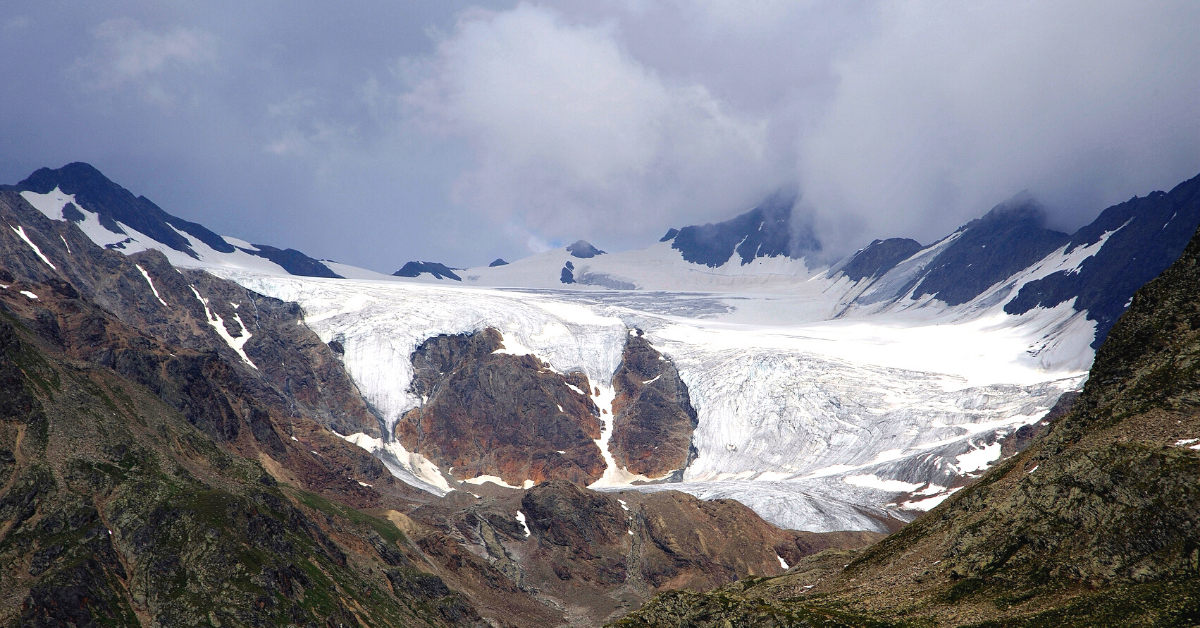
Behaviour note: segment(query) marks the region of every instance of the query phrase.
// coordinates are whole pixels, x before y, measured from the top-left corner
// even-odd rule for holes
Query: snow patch
[[[947,491],[943,494],[925,499],[906,502],[900,508],[911,510],[927,511],[931,510],[940,504],[956,492],[962,488],[960,486]]]
[[[974,473],[985,469],[993,462],[999,459],[1001,454],[1001,445],[997,442],[977,449],[973,449],[956,457],[958,463],[956,466],[960,474]]]
[[[203,304],[207,321],[217,333],[241,358],[246,364],[257,370],[257,366],[249,359],[244,350],[244,345],[252,336],[238,315],[235,314],[234,319],[239,325],[241,330],[236,338],[229,334],[224,325],[223,319],[209,308],[209,300],[202,297],[194,286],[189,286],[198,300]]]
[[[883,480],[872,474],[846,476],[843,481],[849,484],[862,487],[873,488],[883,491],[900,492],[911,492],[921,487],[922,484],[909,483],[898,480]]]
[[[11,227],[14,232],[31,247],[36,254],[42,261],[53,269],[57,270],[55,266],[40,249],[29,237],[21,224],[16,227]]]
[[[444,495],[453,490],[442,475],[435,464],[417,453],[410,453],[397,441],[383,441],[360,432],[349,436],[338,435],[344,439],[370,452],[382,461],[392,475],[408,484],[439,496]]]
[[[155,297],[163,306],[167,306],[166,302],[162,299],[153,282],[151,277],[145,269],[139,265],[135,264],[135,267],[138,269],[149,285]]]
[[[527,524],[525,515],[521,511],[517,510],[515,516],[516,520],[521,526],[523,530],[525,537],[527,538],[531,536],[531,532]]]
[[[777,554],[777,558],[779,562],[782,569],[786,571],[790,568],[788,564],[784,559],[783,557]]]
[[[18,292],[23,295],[32,300],[37,300],[39,297],[35,293],[25,290]]]

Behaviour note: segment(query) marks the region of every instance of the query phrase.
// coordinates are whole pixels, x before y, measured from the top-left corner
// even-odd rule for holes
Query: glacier
[[[1081,388],[1090,359],[1091,322],[1066,304],[1017,316],[1003,314],[993,294],[951,311],[930,302],[821,320],[837,308],[838,280],[802,277],[809,289],[735,293],[675,292],[599,292],[588,290],[486,288],[416,281],[327,279],[272,275],[214,267],[210,271],[263,294],[302,305],[306,324],[324,340],[343,343],[345,367],[389,429],[406,412],[423,402],[410,392],[413,350],[428,337],[498,328],[509,350],[532,353],[558,371],[581,371],[607,392],[630,329],[642,329],[655,347],[675,362],[700,419],[692,440],[699,454],[677,483],[650,484],[620,468],[606,455],[610,467],[593,488],[604,490],[680,490],[704,499],[735,498],[780,527],[814,531],[888,529],[887,520],[910,521],[964,476],[980,472],[999,450],[997,439],[1041,418],[1064,392]],[[359,435],[346,436],[385,456],[398,477],[439,493],[454,488],[429,461],[388,443],[368,443]],[[919,490],[921,498],[895,503],[905,489]]]

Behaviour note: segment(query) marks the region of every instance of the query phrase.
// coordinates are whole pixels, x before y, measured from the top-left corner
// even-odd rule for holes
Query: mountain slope
[[[113,371],[65,356],[52,340],[28,328],[5,304],[0,304],[0,536],[0,622],[29,626],[139,625],[186,626],[202,622],[232,626],[317,621],[349,626],[366,620],[373,625],[484,626],[472,605],[438,578],[416,568],[416,553],[391,524],[335,507],[314,494],[281,485],[258,464],[227,453],[177,411]]]
[[[1178,258],[1200,222],[1200,175],[1178,185],[1169,192],[1155,192],[1143,198],[1135,198],[1107,209],[1092,223],[1082,228],[1072,236],[1065,252],[1069,255],[1074,249],[1097,244],[1106,234],[1111,234],[1100,251],[1082,263],[1077,272],[1060,271],[1024,285],[1016,297],[1005,306],[1006,313],[1022,314],[1036,307],[1050,308],[1075,297],[1075,309],[1089,312],[1089,318],[1098,322],[1094,346],[1098,347],[1128,304],[1128,295],[1154,277]]]
[[[629,626],[724,625],[768,626],[801,625],[803,617],[829,617],[834,625],[877,626],[876,621],[989,626],[1200,626],[1200,445],[1200,380],[1197,376],[1200,337],[1200,235],[1194,235],[1179,261],[1139,291],[1100,349],[1084,391],[1070,413],[1055,422],[1028,450],[1004,463],[902,531],[859,553],[845,568],[809,561],[785,576],[700,596],[680,594],[661,597],[620,623]]]
[[[777,192],[752,210],[724,222],[682,227],[672,238],[663,238],[689,262],[715,268],[724,265],[736,254],[744,266],[755,258],[780,256],[797,258],[808,252],[820,252],[821,245],[813,233],[811,225],[794,224],[793,211],[797,198],[795,194]]]

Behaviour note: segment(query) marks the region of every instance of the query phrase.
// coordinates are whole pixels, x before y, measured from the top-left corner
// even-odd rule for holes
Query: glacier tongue
[[[594,384],[607,388],[620,360],[628,327],[641,327],[654,345],[675,362],[699,416],[693,442],[699,453],[680,483],[630,486],[638,477],[609,468],[599,489],[678,490],[706,498],[726,497],[741,501],[778,526],[807,530],[884,530],[888,519],[910,520],[917,512],[891,504],[904,486],[944,487],[987,460],[997,438],[1043,416],[1062,392],[1080,387],[1092,355],[1084,339],[1092,325],[1065,306],[1014,317],[983,308],[969,316],[936,316],[932,309],[781,326],[791,301],[787,294],[720,296],[662,293],[608,297],[585,291],[503,290],[409,282],[279,277],[225,269],[212,270],[258,293],[301,304],[308,324],[323,340],[343,343],[345,367],[390,429],[404,412],[423,402],[408,391],[413,375],[410,357],[417,345],[432,336],[497,328],[510,341],[562,372],[583,371]],[[1039,348],[1051,342],[1060,348],[1053,362]],[[754,323],[755,312],[769,312],[763,323]],[[861,481],[872,474],[880,483]]]

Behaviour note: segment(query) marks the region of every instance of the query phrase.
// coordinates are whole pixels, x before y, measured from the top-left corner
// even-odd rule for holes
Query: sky
[[[516,259],[582,238],[612,252],[653,244],[668,228],[726,219],[747,210],[778,188],[798,189],[798,204],[831,254],[847,254],[877,237],[911,237],[928,244],[1025,189],[1047,208],[1050,226],[1070,231],[1090,221],[1106,206],[1176,184],[1200,172],[1200,2],[1181,1],[651,0],[261,2],[124,0],[96,3],[6,0],[0,11],[0,183],[15,183],[40,167],[85,160],[119,183],[173,213],[224,234],[390,273],[411,259],[463,267]]]

